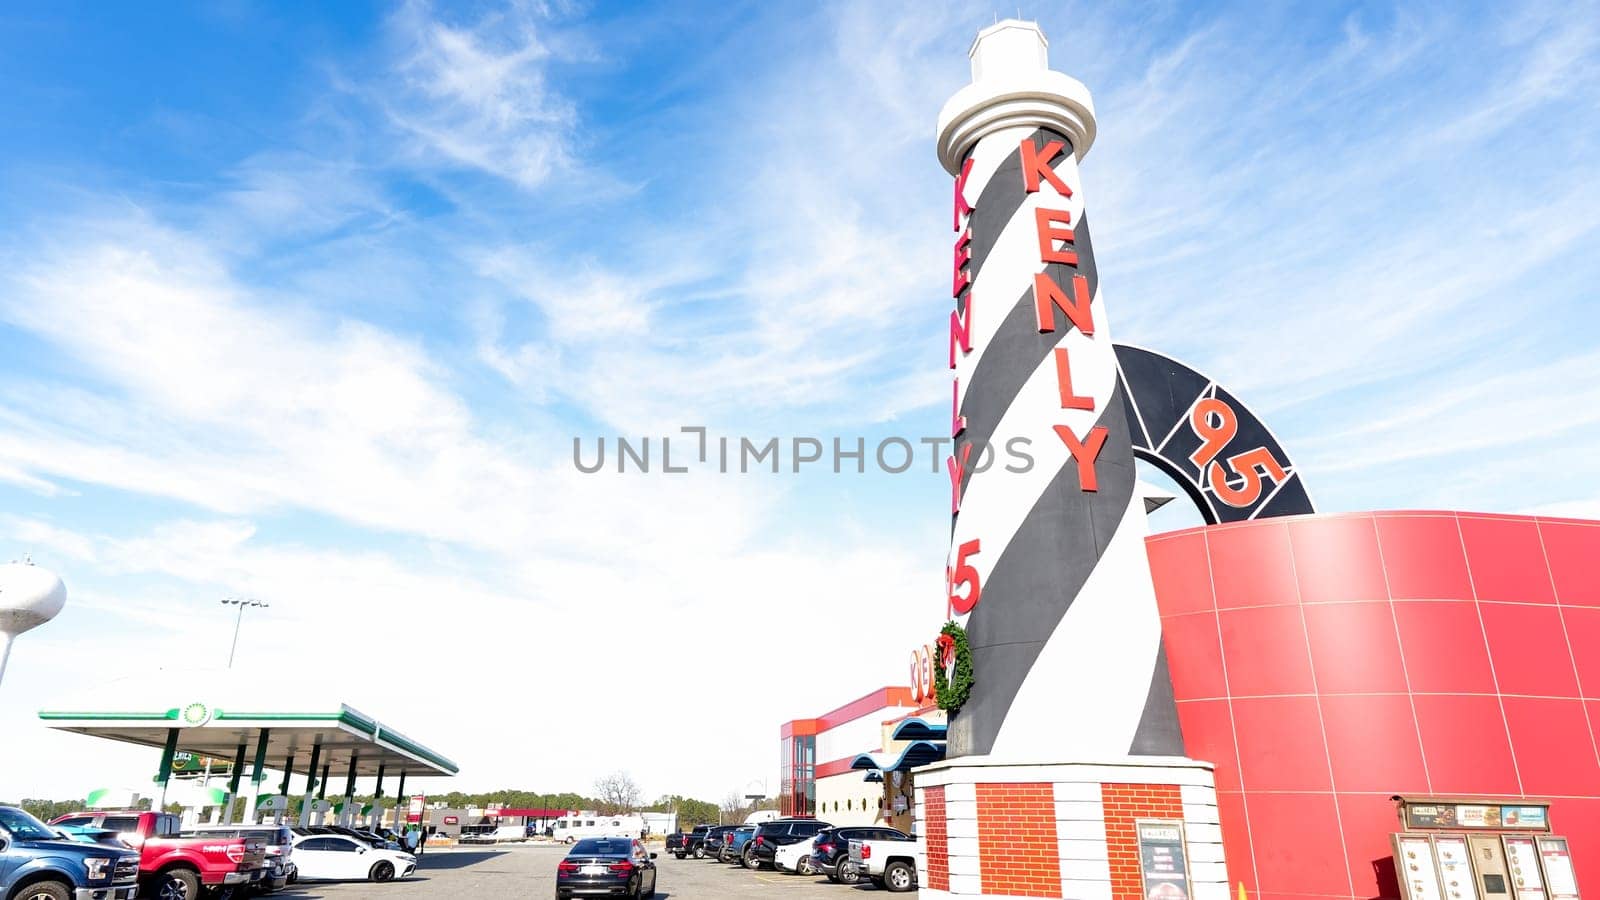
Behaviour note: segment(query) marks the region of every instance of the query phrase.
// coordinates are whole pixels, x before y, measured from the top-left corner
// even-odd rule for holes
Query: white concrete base
[[[1205,762],[1173,757],[1131,757],[1097,761],[1032,763],[991,757],[965,757],[916,769],[915,828],[923,843],[918,852],[920,896],[926,898],[968,897],[1009,898],[1020,895],[1000,892],[1009,886],[998,882],[985,892],[984,861],[989,858],[991,882],[1016,868],[992,864],[1007,848],[984,843],[984,820],[993,828],[1013,826],[1014,812],[981,809],[979,785],[1026,785],[1036,799],[1043,785],[1049,785],[1052,810],[1046,833],[1053,832],[1058,850],[1054,868],[1059,872],[1059,893],[1047,895],[1080,900],[1105,900],[1144,893],[1136,875],[1113,875],[1111,859],[1138,853],[1130,822],[1139,819],[1182,820],[1185,830],[1191,900],[1228,900],[1229,882],[1224,861],[1212,766]],[[942,848],[927,845],[927,789],[943,787],[946,839]],[[930,856],[936,861],[942,856],[948,868],[948,885],[932,887],[929,875]],[[1159,787],[1158,796],[1148,796],[1145,787]]]

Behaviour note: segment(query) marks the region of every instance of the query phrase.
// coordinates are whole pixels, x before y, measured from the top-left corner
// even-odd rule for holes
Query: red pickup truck
[[[140,896],[166,900],[199,900],[203,888],[231,894],[232,889],[256,884],[264,873],[265,845],[260,839],[239,838],[179,837],[180,819],[174,814],[133,811],[94,811],[73,813],[56,818],[49,824],[64,826],[94,827],[116,832],[121,839],[140,852]]]

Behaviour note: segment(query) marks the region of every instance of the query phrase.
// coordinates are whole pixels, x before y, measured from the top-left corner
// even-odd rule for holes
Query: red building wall
[[[1287,518],[1195,529],[1150,537],[1148,547],[1186,750],[1191,757],[1214,762],[1228,871],[1259,900],[1397,897],[1387,837],[1398,827],[1392,794],[1544,798],[1550,800],[1553,831],[1570,836],[1582,889],[1600,894],[1600,661],[1600,522],[1442,512],[1384,512]]]

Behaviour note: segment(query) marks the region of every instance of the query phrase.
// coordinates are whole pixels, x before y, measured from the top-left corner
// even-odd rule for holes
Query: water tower
[[[52,572],[29,563],[13,563],[0,564],[0,680],[3,680],[12,641],[18,635],[50,621],[62,610],[66,599],[66,589],[61,579]]]

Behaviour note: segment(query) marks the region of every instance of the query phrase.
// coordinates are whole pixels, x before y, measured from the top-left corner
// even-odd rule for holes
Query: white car
[[[298,880],[367,880],[385,882],[410,876],[416,867],[416,857],[400,851],[379,849],[347,836],[332,834],[311,834],[295,839],[292,858],[298,869]]]
[[[816,839],[813,838],[779,846],[775,851],[774,864],[779,871],[804,875],[817,874],[812,862],[812,856]]]

